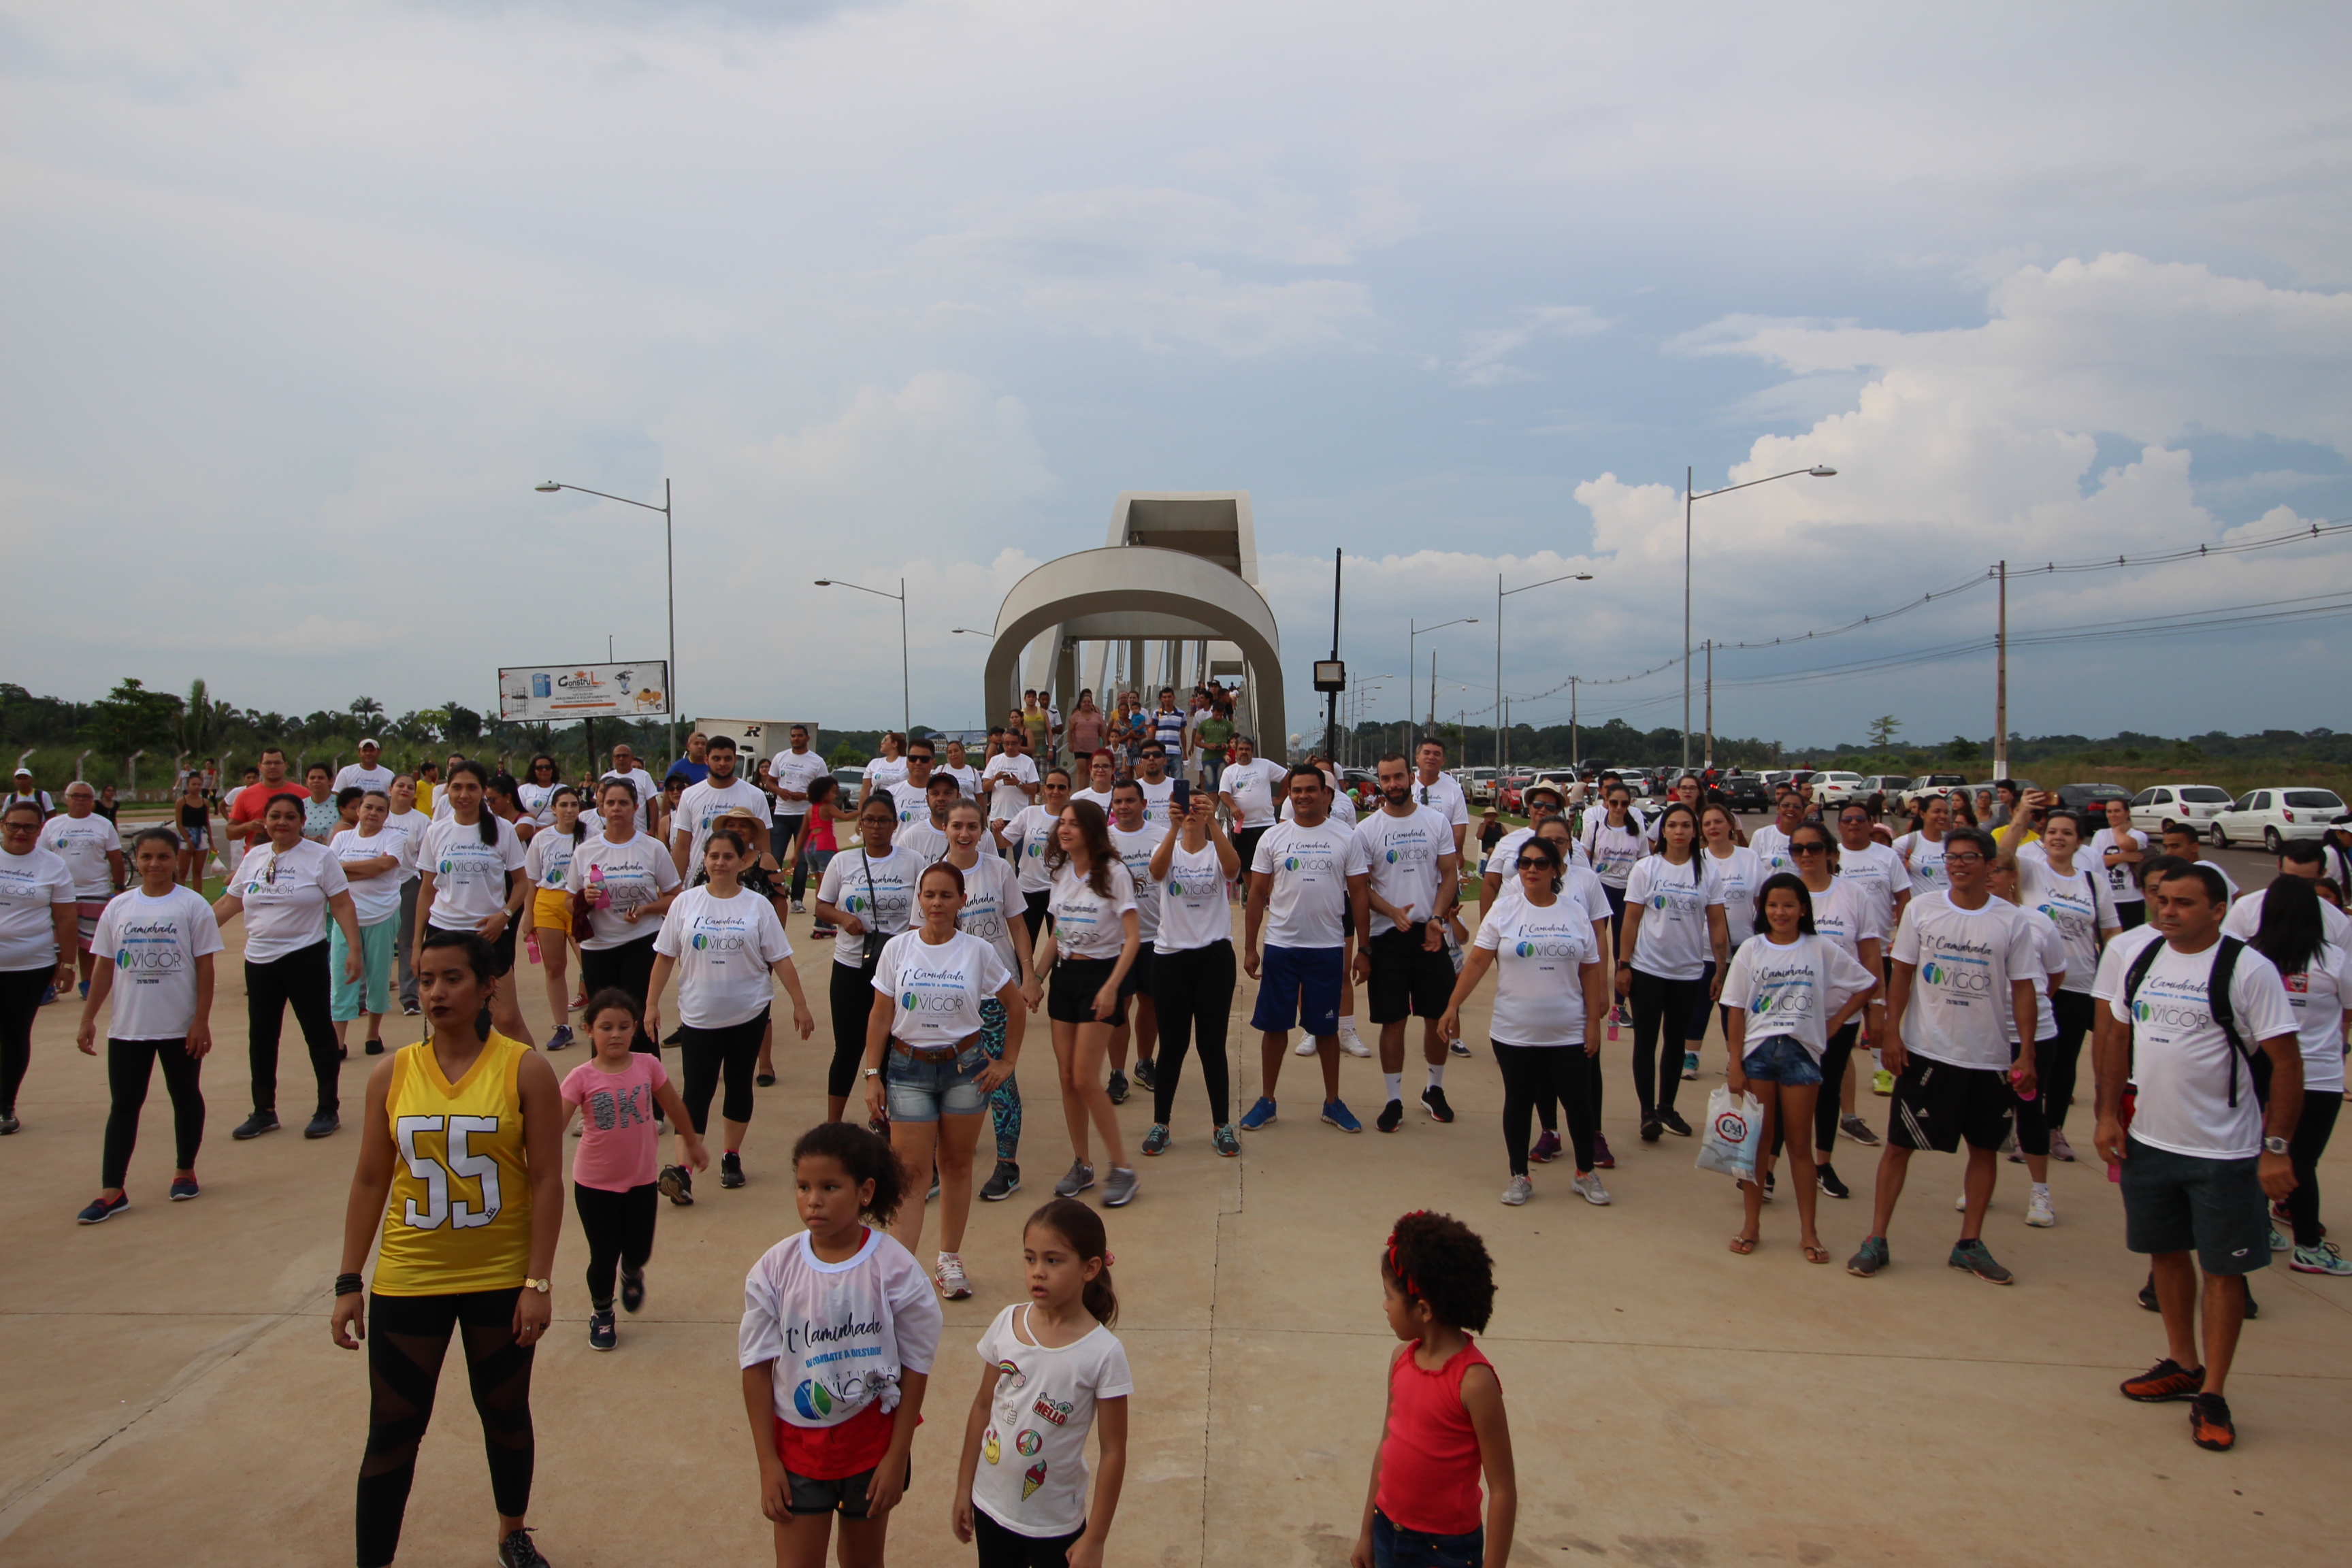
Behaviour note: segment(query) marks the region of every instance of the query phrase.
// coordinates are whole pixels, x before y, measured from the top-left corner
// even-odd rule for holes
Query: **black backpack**
[[[2213,958],[2208,982],[2208,997],[2210,1012],[2233,1049],[2227,1103],[2233,1109],[2238,1103],[2236,1075],[2237,1058],[2243,1057],[2248,1063],[2250,1081],[2254,1082],[2259,1095],[2263,1086],[2256,1077],[2260,1058],[2248,1049],[2238,1030],[2229,993],[2239,954],[2247,945],[2237,938],[2224,935]],[[2148,943],[2134,960],[2126,972],[2124,997],[2127,1013],[2134,1007],[2137,994],[2158,955],[2169,945],[2161,939]]]

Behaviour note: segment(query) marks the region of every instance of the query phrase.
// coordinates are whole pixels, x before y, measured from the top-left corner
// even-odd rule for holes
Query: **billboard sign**
[[[666,662],[658,661],[552,667],[501,668],[499,672],[499,718],[511,721],[557,721],[613,717],[638,718],[668,716],[671,709]]]

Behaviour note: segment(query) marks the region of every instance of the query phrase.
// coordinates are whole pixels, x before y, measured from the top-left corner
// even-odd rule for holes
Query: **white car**
[[[1822,805],[1841,805],[1848,801],[1864,798],[1869,793],[1864,776],[1853,773],[1831,771],[1815,773],[1811,782],[1814,802]]]
[[[2178,784],[2146,788],[2133,797],[2129,808],[2133,826],[2152,835],[2160,834],[2165,827],[2176,822],[2188,823],[2203,833],[2214,818],[2231,807],[2231,800],[2225,791],[2212,785]]]
[[[2335,792],[2315,787],[2271,788],[2251,791],[2212,818],[2207,834],[2215,848],[2260,841],[2268,851],[2275,855],[2285,839],[2322,839],[2334,818],[2346,811],[2345,804]]]

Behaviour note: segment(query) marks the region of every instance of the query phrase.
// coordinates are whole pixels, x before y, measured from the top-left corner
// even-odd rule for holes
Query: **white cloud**
[[[1552,305],[1528,310],[1511,325],[1474,331],[1466,334],[1465,351],[1450,366],[1457,384],[1484,387],[1511,381],[1537,379],[1536,374],[1509,362],[1509,356],[1540,338],[1580,337],[1605,331],[1612,323],[1584,305]]]

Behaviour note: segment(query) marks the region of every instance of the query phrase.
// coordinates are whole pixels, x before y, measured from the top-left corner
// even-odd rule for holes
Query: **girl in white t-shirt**
[[[547,793],[547,826],[534,836],[526,850],[525,869],[534,890],[528,915],[544,979],[546,993],[554,1026],[545,1048],[551,1052],[568,1048],[574,1041],[570,1023],[571,992],[567,970],[572,941],[570,895],[565,889],[572,856],[586,836],[579,793],[568,784],[557,784]]]
[[[111,1102],[105,1131],[100,1194],[79,1216],[82,1224],[99,1223],[129,1205],[124,1184],[152,1068],[160,1063],[173,1111],[176,1163],[169,1192],[173,1202],[193,1199],[199,1191],[193,1169],[204,1129],[205,1108],[199,1086],[200,1063],[210,1048],[209,1016],[215,987],[215,956],[223,947],[214,912],[198,893],[176,884],[181,840],[169,828],[151,826],[134,839],[131,859],[140,886],[113,897],[100,918],[93,946],[97,958],[89,995],[84,1003],[77,1043],[81,1053],[97,1056],[98,1021],[111,1001],[105,1053]]]
[[[2326,940],[2326,912],[2315,889],[2330,884],[2283,875],[2248,901],[2259,901],[2259,924],[2249,945],[2280,970],[2296,1026],[2304,1071],[2304,1110],[2288,1150],[2297,1184],[2284,1203],[2293,1247],[2290,1266],[2294,1271],[2352,1278],[2352,1266],[2327,1239],[2321,1222],[2318,1167],[2344,1103],[2346,1081],[2345,1032],[2352,1021],[2352,952]]]
[[[738,1354],[759,1474],[761,1512],[773,1523],[777,1563],[823,1565],[835,1513],[841,1516],[842,1561],[878,1564],[885,1561],[888,1519],[912,1479],[909,1457],[943,1323],[939,1301],[912,1255],[883,1230],[904,1201],[920,1203],[887,1142],[855,1123],[829,1121],[805,1132],[793,1150],[798,1215],[805,1229],[772,1247],[747,1274]]]
[[[1031,1215],[1022,1240],[1031,1300],[1002,1310],[977,1343],[984,1371],[968,1418],[951,1509],[950,1525],[959,1542],[977,1542],[982,1565],[1056,1563],[1100,1568],[1124,1482],[1131,1379],[1123,1347],[1110,1331],[1118,1312],[1104,1224],[1093,1209],[1072,1198],[1057,1197]],[[1090,1500],[1086,1447],[1090,1430],[1097,1436],[1099,1450]]]
[[[1691,1013],[1714,1002],[1729,955],[1723,884],[1709,858],[1698,852],[1696,813],[1686,803],[1670,803],[1658,819],[1660,852],[1637,862],[1627,879],[1617,950],[1616,994],[1632,1005],[1635,1031],[1633,1061],[1643,1142],[1655,1142],[1663,1130],[1690,1137],[1692,1130],[1673,1106],[1683,1071],[1679,1052],[1659,1052],[1662,1031],[1679,1037]]]
[[[427,830],[416,856],[420,877],[415,936],[420,951],[427,929],[476,932],[492,947],[494,978],[505,978],[513,968],[522,917],[533,892],[525,870],[526,845],[512,824],[492,807],[488,771],[479,763],[466,759],[452,765],[441,792],[451,810]],[[494,1031],[526,1044],[531,1038],[512,984],[495,987],[490,1004]]]
[[[1724,889],[1727,943],[1732,953],[1755,932],[1756,921],[1755,895],[1766,874],[1763,860],[1755,850],[1738,842],[1738,822],[1727,805],[1718,803],[1706,805],[1700,812],[1702,844],[1708,868],[1715,872]],[[1694,1009],[1685,1026],[1683,1073],[1685,1080],[1695,1080],[1698,1074],[1700,1054],[1715,1006],[1703,1003]]]
[[[947,831],[950,847],[943,863],[954,866],[964,878],[964,902],[957,916],[958,928],[992,944],[1001,961],[1025,989],[1034,972],[1033,948],[1016,872],[1002,856],[988,850],[986,813],[976,799],[961,799],[949,810]],[[981,1194],[985,1201],[1002,1201],[1019,1187],[1018,1156],[1023,1110],[1018,1078],[1009,1069],[988,1097],[995,1144],[995,1165]],[[1002,1059],[1005,1052],[1007,1015],[1003,1004],[992,995],[981,1003],[982,1049],[992,1058]]]
[[[1951,805],[1945,797],[1936,796],[1925,801],[1915,814],[1915,829],[1895,839],[1892,846],[1908,875],[1913,897],[1948,890],[1949,884],[1944,869],[1944,837],[1951,824]]]
[[[1140,952],[1140,922],[1131,877],[1111,844],[1105,817],[1090,802],[1074,802],[1064,807],[1046,864],[1051,879],[1049,911],[1053,923],[1036,954],[1036,971],[1024,994],[1032,1010],[1045,1003],[1059,1068],[1065,1113],[1076,1158],[1055,1191],[1070,1197],[1094,1184],[1088,1131],[1089,1122],[1099,1131],[1111,1165],[1104,1194],[1108,1206],[1120,1206],[1132,1199],[1137,1182],[1108,1090],[1105,1068],[1121,982]],[[1044,993],[1050,976],[1050,1001]]]

